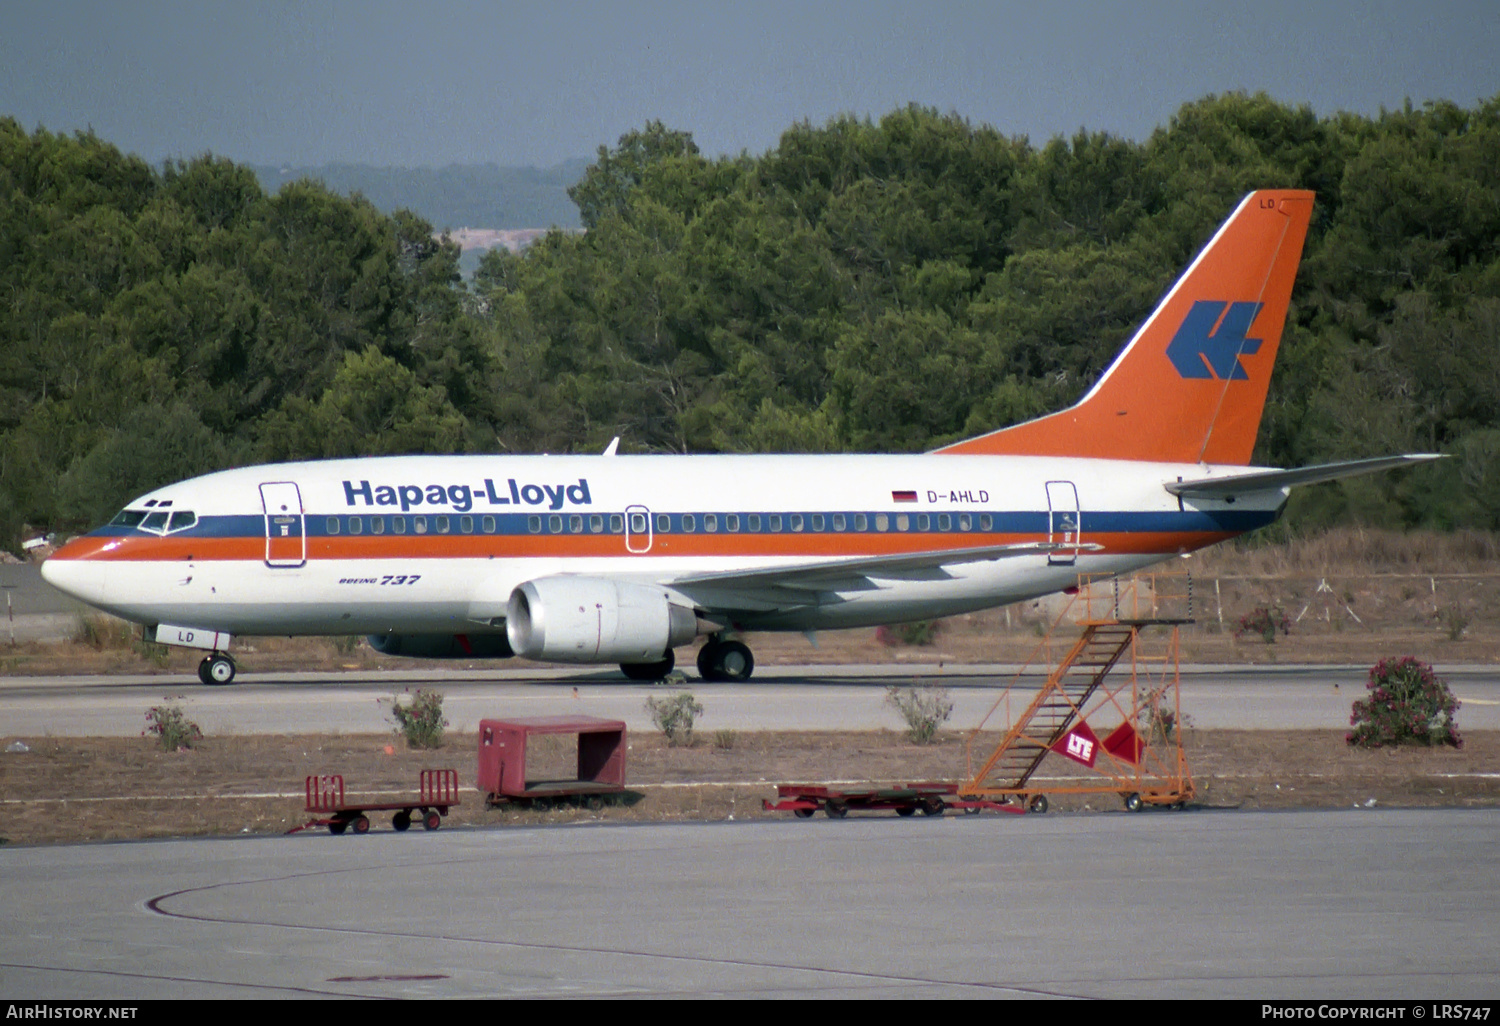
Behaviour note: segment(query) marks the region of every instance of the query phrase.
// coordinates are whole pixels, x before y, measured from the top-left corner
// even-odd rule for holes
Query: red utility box
[[[508,801],[545,807],[560,799],[602,803],[602,796],[624,792],[626,765],[626,726],[624,722],[584,716],[561,717],[526,717],[507,720],[485,719],[480,721],[476,787],[491,805]],[[536,735],[577,735],[577,776],[571,779],[533,779],[527,771],[528,740]]]

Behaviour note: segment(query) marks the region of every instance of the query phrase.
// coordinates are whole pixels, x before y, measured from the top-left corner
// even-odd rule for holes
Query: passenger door
[[[304,518],[299,489],[294,482],[276,482],[260,484],[265,518],[266,544],[265,562],[268,566],[284,568],[299,567],[306,563],[306,542]]]
[[[651,513],[647,507],[640,505],[630,505],[625,508],[625,539],[627,551],[637,554],[647,553],[651,548],[653,539]]]

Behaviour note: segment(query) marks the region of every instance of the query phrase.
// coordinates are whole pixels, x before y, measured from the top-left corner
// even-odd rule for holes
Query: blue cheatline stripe
[[[969,510],[943,513],[907,510],[893,511],[684,512],[651,512],[654,534],[839,534],[986,533],[1044,535],[1049,531],[1049,514],[1044,511],[1003,511]],[[426,518],[424,535],[459,536],[554,534],[622,534],[622,530],[610,530],[611,517],[622,518],[622,510],[583,512],[481,513],[372,513],[306,514],[304,531],[308,537],[345,536],[366,537],[374,535],[372,520],[382,518],[385,537],[394,534],[394,518],[402,517],[405,535],[417,536],[415,518]],[[1277,512],[1258,510],[1115,512],[1084,510],[1081,515],[1081,534],[1126,533],[1241,533],[1265,526],[1276,520]],[[264,538],[265,520],[262,514],[201,517],[193,527],[168,535],[173,538]],[[89,533],[98,537],[156,536],[136,529],[107,525]],[[441,515],[449,518],[449,531],[438,534],[436,520]],[[356,536],[350,530],[350,520],[358,516],[364,529]],[[705,531],[705,516],[716,518],[717,531]],[[592,530],[590,517],[602,517],[603,531]],[[728,517],[739,517],[739,531],[728,530]],[[472,531],[461,531],[462,517],[472,517]],[[887,517],[887,530],[876,529],[877,517]],[[494,531],[482,529],[486,517],[495,520]],[[833,527],[834,517],[845,518],[842,531]],[[759,530],[750,530],[750,517],[759,517]],[[859,515],[867,520],[863,531],[854,526]],[[772,518],[780,518],[779,530],[771,530]],[[960,528],[961,517],[969,517],[968,529]],[[919,515],[927,518],[927,528],[919,528]],[[337,531],[329,531],[329,519],[337,521]],[[949,518],[947,528],[939,527],[942,515]],[[905,531],[897,526],[903,516],[908,522]],[[693,531],[686,530],[686,518],[692,518]],[[990,525],[983,528],[981,517],[990,517]],[[813,526],[817,517],[822,517],[822,529]],[[574,518],[579,518],[582,527],[575,530]],[[792,529],[800,519],[801,530]]]

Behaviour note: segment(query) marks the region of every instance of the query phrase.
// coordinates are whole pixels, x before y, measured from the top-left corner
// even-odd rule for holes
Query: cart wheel
[[[353,829],[356,834],[364,834],[368,833],[370,826],[369,818],[362,814],[352,820],[352,825]]]
[[[328,828],[331,834],[336,835],[341,835],[345,832],[348,825],[346,821],[340,820],[335,820],[328,823]]]
[[[977,815],[981,812],[981,808],[976,805],[969,805],[964,807],[963,811],[965,815]]]
[[[906,805],[896,807],[895,810],[898,816],[905,817],[910,817],[917,811],[915,806]]]
[[[1049,805],[1047,798],[1043,795],[1038,794],[1033,796],[1029,803],[1029,811],[1036,814],[1044,814],[1048,811]]]
[[[594,811],[598,811],[602,810],[604,803],[602,796],[596,795],[591,795],[586,800],[586,805],[589,810]]]
[[[794,814],[797,818],[812,818],[817,810],[813,808],[797,808],[793,810]]]
[[[846,803],[840,800],[830,800],[825,804],[824,809],[825,813],[829,818],[842,819],[847,815],[848,808]]]
[[[922,801],[921,805],[921,809],[924,815],[929,816],[941,816],[946,808],[945,802],[938,798],[929,798]]]
[[[411,814],[409,810],[403,810],[395,813],[392,820],[392,826],[396,831],[401,832],[408,830],[411,824]]]
[[[1138,812],[1143,808],[1143,801],[1138,793],[1130,793],[1124,797],[1124,806],[1126,810],[1133,813]]]
[[[433,810],[427,812],[423,819],[423,825],[425,829],[430,831],[438,829],[441,824],[441,817],[438,811]]]

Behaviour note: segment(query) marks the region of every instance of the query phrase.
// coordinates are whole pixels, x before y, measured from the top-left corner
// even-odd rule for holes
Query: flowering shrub
[[[164,751],[179,751],[192,748],[204,736],[197,724],[187,719],[181,707],[174,705],[155,706],[146,713],[147,726],[141,736],[154,736]]]
[[[1349,745],[1371,748],[1408,743],[1432,746],[1446,744],[1461,748],[1462,742],[1456,727],[1455,716],[1459,703],[1443,679],[1435,675],[1430,666],[1411,657],[1383,659],[1371,669],[1367,697],[1354,702],[1350,723],[1354,729],[1345,736]]]
[[[393,698],[391,714],[396,723],[396,734],[403,735],[410,749],[434,749],[442,747],[444,728],[449,725],[442,712],[443,694],[432,689],[419,689],[408,705],[402,705],[398,698]]]
[[[1274,612],[1265,607],[1259,607],[1239,620],[1235,635],[1237,639],[1246,634],[1259,634],[1266,644],[1274,644],[1278,629],[1284,636],[1290,633],[1290,621],[1278,607]]]

